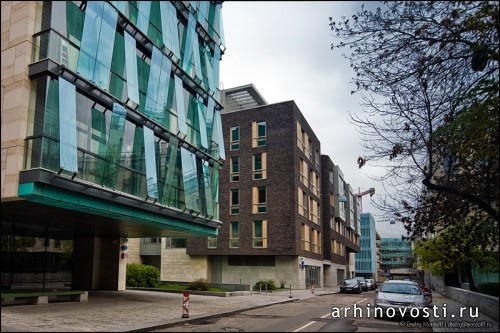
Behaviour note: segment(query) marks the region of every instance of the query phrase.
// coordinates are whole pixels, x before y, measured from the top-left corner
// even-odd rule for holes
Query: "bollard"
[[[189,318],[189,293],[188,291],[184,291],[183,293],[184,299],[183,298],[182,313],[182,318]]]
[[[259,294],[261,294],[261,289],[262,291],[261,285],[260,283],[259,286]]]
[[[290,294],[289,298],[292,298],[292,292],[291,283],[290,285]]]
[[[265,285],[265,292],[267,295],[267,282]]]

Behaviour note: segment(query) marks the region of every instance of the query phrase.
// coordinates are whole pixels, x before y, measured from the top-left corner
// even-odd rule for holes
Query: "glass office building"
[[[42,1],[16,2],[4,1],[2,5],[2,36],[9,36],[2,44],[2,134],[2,186],[2,288],[38,288],[71,287],[90,289],[124,289],[128,238],[172,236],[216,236],[220,225],[218,189],[220,167],[226,161],[222,133],[219,82],[219,63],[225,50],[221,14],[221,2],[161,1]]]
[[[357,276],[362,276],[366,278],[370,278],[377,279],[377,243],[374,217],[369,213],[362,213],[360,225],[361,225],[360,240],[360,252],[355,254],[355,264]]]

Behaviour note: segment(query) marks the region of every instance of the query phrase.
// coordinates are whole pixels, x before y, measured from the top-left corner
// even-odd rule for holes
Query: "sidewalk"
[[[203,318],[230,314],[278,303],[288,302],[339,292],[338,286],[331,288],[316,288],[313,294],[309,289],[264,293],[254,293],[250,295],[226,297],[190,295],[188,304],[189,312],[189,318],[182,318],[183,311],[182,306],[184,298],[182,294],[136,290],[114,291],[90,291],[88,302],[79,303],[73,302],[60,302],[43,305],[26,305],[2,306],[1,313],[1,332],[120,332],[143,331],[150,331],[157,328]],[[463,318],[459,318],[461,304],[433,292],[434,302],[438,309],[439,318],[434,318],[429,321],[435,332],[498,332],[498,322],[481,314],[476,318],[469,315],[469,308],[465,309]],[[445,319],[442,309],[445,309],[447,317]],[[464,328],[472,325],[476,327]]]
[[[431,316],[429,318],[429,322],[432,326],[434,332],[499,332],[499,322],[481,313],[474,307],[470,307],[448,298],[436,292],[433,292],[433,302],[436,308],[437,317]]]

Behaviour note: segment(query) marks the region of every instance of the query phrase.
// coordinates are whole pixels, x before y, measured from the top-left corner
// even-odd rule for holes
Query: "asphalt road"
[[[372,304],[375,295],[373,291],[360,294],[335,294],[312,298],[298,300],[293,302],[273,305],[246,311],[231,315],[208,318],[202,320],[156,330],[154,332],[336,332],[425,332],[433,332],[432,328],[425,326],[425,321],[411,319],[389,318],[379,319],[372,316],[368,317],[367,304]],[[355,304],[357,309],[355,314],[353,310]],[[335,312],[335,318],[331,314]]]

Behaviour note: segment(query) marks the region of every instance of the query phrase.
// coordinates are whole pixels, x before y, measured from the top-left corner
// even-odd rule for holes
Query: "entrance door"
[[[314,284],[315,288],[321,287],[320,286],[320,276],[321,268],[318,266],[312,266],[306,265],[305,268],[305,280],[306,288],[311,288],[312,284]]]

